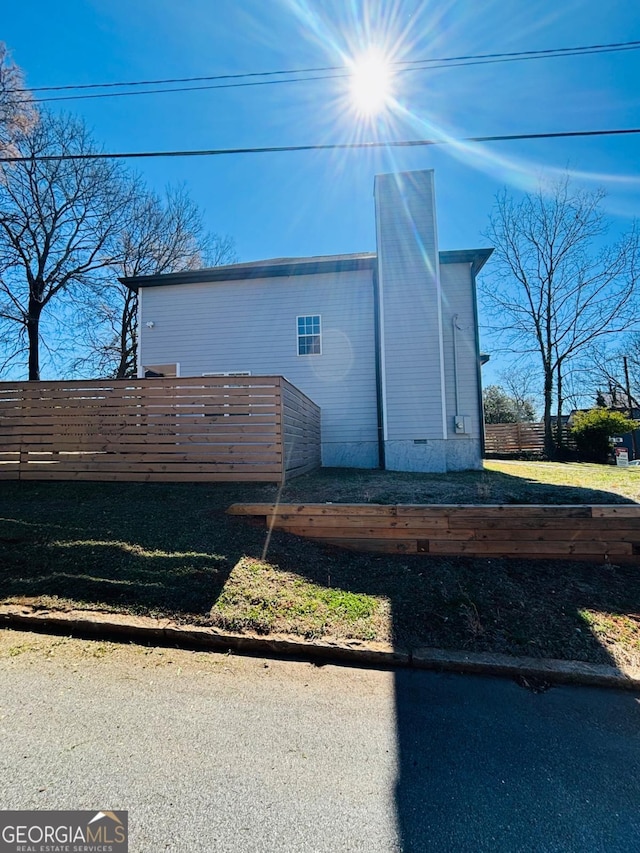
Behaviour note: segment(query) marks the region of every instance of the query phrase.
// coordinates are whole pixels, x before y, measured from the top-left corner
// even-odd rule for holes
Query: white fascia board
[[[142,308],[143,288],[139,288],[138,291],[137,320],[137,341],[136,345],[137,349],[137,374],[138,378],[144,378],[144,372],[142,356],[142,331],[143,327],[142,322]]]

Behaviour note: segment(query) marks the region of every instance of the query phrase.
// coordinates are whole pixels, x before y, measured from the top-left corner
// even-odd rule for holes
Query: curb
[[[0,605],[0,628],[48,632],[89,639],[99,638],[120,641],[134,641],[194,649],[262,656],[300,659],[350,665],[394,668],[398,667],[516,678],[531,679],[543,684],[572,684],[640,690],[640,668],[626,668],[584,662],[509,656],[501,654],[452,651],[432,648],[402,649],[383,643],[313,641],[280,636],[262,637],[222,632],[211,628],[180,624],[168,619],[107,614],[97,611],[47,611],[20,605]]]

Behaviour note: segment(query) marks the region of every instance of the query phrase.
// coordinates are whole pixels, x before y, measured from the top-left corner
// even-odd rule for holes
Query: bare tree
[[[25,89],[23,73],[13,62],[5,44],[0,41],[0,153],[4,155],[14,153],[13,143],[36,123],[37,116],[30,93]]]
[[[512,353],[537,354],[541,369],[545,432],[545,450],[551,457],[554,452],[551,412],[555,395],[559,424],[564,397],[564,380],[572,360],[599,339],[631,328],[636,322],[635,302],[640,242],[636,226],[614,245],[598,248],[608,229],[601,207],[603,191],[590,192],[574,188],[568,178],[516,201],[504,191],[498,195],[486,235],[495,247],[494,275],[484,279],[484,303],[498,321],[493,323],[497,339]]]
[[[76,288],[96,286],[100,271],[113,263],[116,236],[120,230],[127,199],[123,191],[122,168],[109,161],[90,158],[97,148],[81,120],[67,116],[55,116],[44,113],[37,124],[17,141],[19,154],[30,159],[19,162],[1,164],[3,179],[0,184],[0,267],[3,271],[0,280],[0,318],[5,334],[12,325],[15,331],[14,353],[20,348],[20,340],[26,338],[28,353],[28,375],[30,380],[40,379],[41,315],[55,298],[56,304]],[[81,159],[63,160],[55,159],[57,155],[80,155]]]
[[[502,386],[514,401],[517,412],[526,413],[527,417],[520,417],[519,420],[535,420],[536,400],[536,394],[539,376],[530,364],[514,364],[506,371],[500,374],[500,382]]]
[[[229,263],[236,261],[234,242],[231,238],[208,233],[204,226],[201,212],[184,187],[168,188],[164,198],[148,190],[139,178],[134,178],[129,192],[130,202],[125,213],[126,220],[117,237],[114,266],[110,269],[119,277],[155,275]],[[76,370],[120,378],[137,375],[137,294],[117,281],[110,280],[98,293],[88,293],[81,313],[87,318],[86,354],[76,361]]]

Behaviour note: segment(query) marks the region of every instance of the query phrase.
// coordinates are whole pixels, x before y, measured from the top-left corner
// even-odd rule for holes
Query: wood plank
[[[154,441],[133,443],[123,442],[88,441],[84,442],[48,444],[24,442],[17,448],[11,451],[12,453],[23,452],[33,455],[44,455],[101,454],[146,455],[151,453],[164,454],[181,454],[190,455],[199,454],[207,456],[216,455],[224,455],[236,458],[246,456],[272,454],[282,455],[282,450],[280,445],[271,441],[259,442],[252,442],[245,447],[234,444],[230,445],[226,443],[197,438],[191,440],[180,439],[180,441],[158,442]]]
[[[255,431],[272,431],[280,435],[280,429],[276,421],[269,416],[264,416],[241,416],[233,418],[205,418],[192,421],[151,419],[147,421],[141,419],[131,422],[125,422],[130,429],[135,427],[140,433],[185,435],[194,434],[215,434],[220,431],[241,432],[241,427],[253,427]],[[15,435],[29,435],[82,434],[93,434],[103,432],[116,434],[120,423],[95,419],[73,418],[36,422],[27,419],[24,424],[17,424],[9,432]]]
[[[305,527],[316,525],[323,528],[336,527],[346,527],[353,528],[354,533],[359,529],[374,527],[383,528],[387,530],[404,530],[409,529],[428,532],[426,534],[449,530],[446,517],[433,519],[427,524],[414,523],[413,519],[409,518],[401,519],[395,516],[387,515],[380,515],[352,514],[348,505],[342,513],[328,514],[324,513],[304,512],[274,513],[269,516],[279,523],[294,524]],[[472,534],[474,530],[468,530],[467,533]],[[461,538],[465,538],[461,531]]]
[[[206,406],[174,406],[170,404],[156,405],[145,405],[135,409],[117,405],[97,404],[91,407],[82,405],[50,408],[44,406],[28,410],[28,416],[25,409],[25,416],[30,421],[38,420],[44,422],[56,423],[60,420],[70,420],[76,418],[96,419],[101,418],[115,418],[119,416],[133,416],[141,419],[156,418],[161,415],[168,415],[174,418],[199,416],[203,418],[262,417],[268,416],[274,419],[277,411],[274,405],[256,405],[245,403],[232,404],[224,402],[217,405]]]
[[[185,454],[180,452],[155,454],[151,453],[140,454],[130,453],[99,453],[91,452],[85,452],[54,454],[29,454],[26,461],[30,464],[47,464],[70,465],[83,464],[100,466],[118,464],[128,464],[137,465],[166,463],[171,465],[180,464],[193,465],[197,464],[217,466],[223,464],[260,466],[281,464],[281,457],[278,453],[256,454],[247,455],[243,454],[230,455],[213,453],[205,455],[199,453]]]
[[[227,513],[235,515],[265,515],[294,514],[337,515],[342,515],[347,512],[351,515],[395,516],[396,507],[392,505],[362,504],[349,504],[327,503],[322,504],[258,503],[236,503],[227,508]]]
[[[480,517],[468,516],[464,518],[449,516],[451,529],[458,527],[473,527],[479,530],[515,530],[538,529],[581,530],[606,530],[611,529],[612,524],[611,520],[599,518],[579,518],[569,519],[545,517],[518,518],[508,519],[486,520]],[[615,520],[615,529],[640,530],[638,519],[620,517]]]
[[[321,466],[321,461],[319,457],[318,459],[310,462],[306,465],[299,468],[287,468],[285,473],[287,481],[315,470]]]
[[[281,520],[281,518],[276,518],[272,527],[298,536],[310,538],[361,538],[363,542],[370,538],[381,540],[410,539],[415,540],[429,538],[422,529],[408,528],[401,528],[395,529],[373,525],[368,527],[364,526],[338,525],[324,527],[319,525],[312,525],[306,526]],[[464,541],[473,539],[473,530],[465,531],[463,536],[462,531],[433,530],[433,536],[439,540],[450,540],[456,542]]]
[[[25,480],[95,481],[126,482],[207,482],[211,483],[220,482],[267,482],[280,483],[280,475],[256,472],[247,473],[243,472],[225,473],[178,473],[141,472],[133,473],[94,471],[86,472],[54,471],[32,472],[26,470],[20,474],[20,479]]]
[[[90,392],[98,390],[106,391],[127,389],[136,390],[149,390],[154,391],[161,388],[169,391],[195,387],[218,387],[230,384],[245,385],[249,387],[280,386],[281,377],[277,376],[260,375],[248,377],[158,377],[142,379],[106,380],[65,380],[13,383],[2,383],[11,392],[37,398],[50,392],[64,391],[66,395],[86,391]]]
[[[429,543],[429,553],[444,555],[456,555],[498,556],[519,555],[523,553],[532,553],[539,556],[554,554],[579,554],[583,555],[614,554],[632,554],[632,544],[625,542],[603,542],[599,543],[583,542],[540,542],[492,541],[481,542],[475,541],[467,542],[431,539]]]
[[[280,429],[274,421],[268,420],[263,422],[252,420],[240,424],[235,420],[224,420],[215,424],[205,419],[192,420],[188,419],[144,422],[140,419],[112,422],[91,421],[86,424],[74,420],[68,424],[56,423],[54,428],[33,427],[30,423],[23,428],[12,428],[4,434],[18,440],[23,436],[34,436],[33,440],[54,440],[58,438],[101,435],[111,437],[130,436],[142,439],[147,437],[203,435],[220,436],[220,440],[234,441],[234,434],[239,435],[238,442],[243,443],[246,436],[253,434],[259,436],[280,435]]]
[[[615,541],[640,542],[640,527],[633,530],[617,529],[611,525],[597,529],[576,529],[564,527],[560,528],[532,528],[476,530],[474,538],[478,541],[528,541],[532,543],[538,541],[575,541],[596,542]]]
[[[604,505],[592,506],[592,514],[593,518],[617,519],[622,518],[636,518],[640,519],[640,505],[636,504],[620,504],[618,505]]]
[[[230,406],[247,405],[268,406],[275,407],[278,403],[278,396],[263,394],[257,397],[250,393],[231,393],[234,389],[228,389],[228,393],[193,394],[182,396],[170,395],[142,396],[138,397],[113,395],[104,396],[100,395],[56,398],[52,399],[44,397],[23,402],[26,408],[48,412],[73,408],[95,408],[132,410],[170,406],[179,410],[194,407],[201,409],[226,405]]]
[[[466,515],[489,520],[504,518],[529,517],[533,515],[549,516],[555,518],[592,518],[591,505],[496,505],[486,504],[448,505],[444,504],[418,505],[399,504],[397,508],[399,516],[404,515],[419,515],[423,513],[427,515],[445,513],[452,518]]]
[[[265,464],[223,463],[209,462],[205,464],[173,462],[147,464],[146,462],[138,464],[115,460],[111,461],[108,457],[104,457],[104,462],[86,462],[61,460],[57,462],[35,462],[31,461],[21,469],[30,473],[40,472],[61,471],[88,472],[102,470],[106,471],[126,473],[138,471],[144,473],[161,473],[165,471],[186,474],[226,472],[254,470],[260,473],[281,473],[281,465],[269,463]]]
[[[416,540],[393,540],[379,539],[381,540],[369,539],[364,540],[356,539],[346,539],[333,539],[321,540],[327,544],[359,552],[371,553],[406,554],[417,554],[418,552]]]

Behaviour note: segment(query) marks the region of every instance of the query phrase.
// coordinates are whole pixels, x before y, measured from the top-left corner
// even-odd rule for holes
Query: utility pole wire
[[[55,96],[32,99],[36,103],[65,100],[76,100],[144,95],[259,86],[346,78],[351,76],[353,68],[347,65],[298,69],[148,80],[113,83],[104,83],[33,87],[16,91],[27,93],[76,90],[116,88],[196,82],[232,80],[245,80],[257,77],[275,77],[279,79],[259,80],[250,79],[246,82],[231,82],[202,86],[175,87],[124,92],[104,92],[92,94]],[[640,49],[640,40],[627,42],[505,53],[469,55],[434,59],[400,60],[389,63],[390,73],[394,74],[509,62],[557,58],[634,50]],[[315,76],[289,77],[302,74]]]
[[[295,69],[200,76],[102,83],[50,86],[44,86],[15,89],[19,92],[60,91],[63,90],[154,85],[188,82],[199,82],[217,80],[309,73],[349,70],[348,65],[337,65]],[[542,56],[550,54],[560,54],[597,51],[602,52],[611,49],[637,49],[640,45],[640,40],[633,41],[561,48],[552,48],[542,50],[470,55],[413,60],[397,60],[390,64],[394,66],[411,65],[427,63],[444,63],[471,60],[513,58],[523,56]]]
[[[635,135],[640,133],[640,128],[628,128],[626,129],[609,129],[513,134],[462,137],[455,139],[427,139],[297,145],[217,149],[128,152],[108,153],[104,152],[27,157],[23,156],[0,156],[0,163],[15,163],[37,161],[43,162],[52,161],[81,160],[130,159],[173,157],[220,156],[316,151],[416,147],[462,144],[568,138]]]

